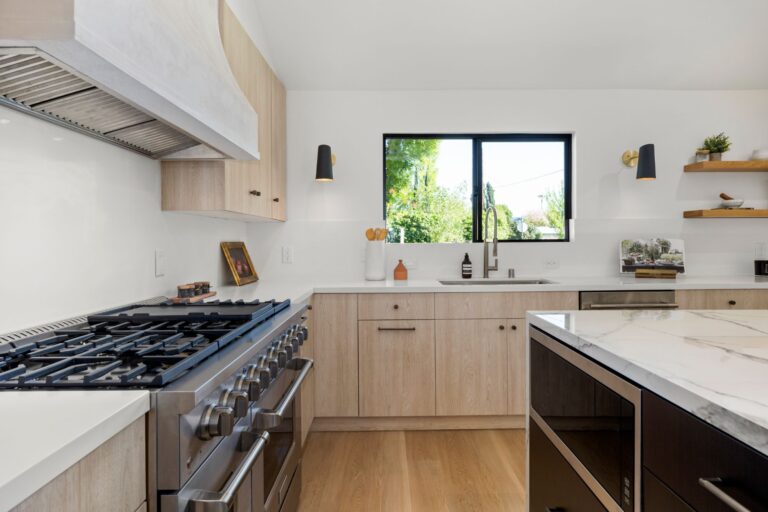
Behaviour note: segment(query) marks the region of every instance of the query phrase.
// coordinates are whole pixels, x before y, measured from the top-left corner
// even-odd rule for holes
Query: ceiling
[[[768,89],[768,0],[312,0],[256,0],[273,62],[288,89],[356,90],[585,88],[656,89]]]

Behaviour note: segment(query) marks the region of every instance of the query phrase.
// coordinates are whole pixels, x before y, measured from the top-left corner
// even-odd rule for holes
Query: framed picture
[[[221,242],[221,248],[236,285],[239,286],[257,281],[259,279],[247,250],[245,246],[244,242]]]
[[[649,239],[632,239],[622,240],[620,244],[620,273],[633,273],[639,269],[671,269],[681,273],[685,273],[684,254],[684,241],[680,239],[653,238]]]

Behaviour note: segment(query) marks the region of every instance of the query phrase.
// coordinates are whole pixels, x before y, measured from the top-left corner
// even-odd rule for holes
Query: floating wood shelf
[[[706,210],[700,210],[684,211],[684,218],[768,218],[768,210],[764,209],[710,209]]]
[[[768,161],[706,161],[685,165],[684,172],[768,172]]]

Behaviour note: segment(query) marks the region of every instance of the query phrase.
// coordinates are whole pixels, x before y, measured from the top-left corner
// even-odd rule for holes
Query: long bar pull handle
[[[416,327],[378,327],[378,331],[416,331]]]
[[[192,512],[226,512],[230,511],[234,503],[238,490],[249,476],[252,468],[257,459],[261,456],[269,440],[269,432],[261,432],[248,452],[229,478],[220,492],[216,493],[202,491],[190,500],[191,508]]]
[[[699,484],[725,504],[735,511],[740,512],[750,512],[750,509],[744,506],[735,499],[718,487],[716,484],[722,483],[722,479],[718,477],[710,477],[706,478],[702,477],[697,480]]]
[[[296,358],[287,363],[291,366],[298,366],[290,369],[300,369],[300,372],[277,406],[273,409],[262,409],[256,411],[253,423],[256,432],[276,428],[282,423],[287,410],[313,366],[313,360],[305,358]]]
[[[648,303],[646,304],[640,303],[634,304],[591,304],[588,309],[595,310],[631,309],[675,309],[679,308],[679,305],[675,303]]]

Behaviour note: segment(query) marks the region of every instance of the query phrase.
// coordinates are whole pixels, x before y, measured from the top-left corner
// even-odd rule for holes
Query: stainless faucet
[[[483,272],[483,278],[489,278],[489,271],[498,271],[498,237],[497,239],[498,224],[497,211],[495,206],[488,206],[485,211],[485,216],[484,237],[483,241],[484,247]],[[493,256],[495,260],[493,267],[489,265],[489,253],[488,228],[489,212],[493,212],[494,221],[493,226]]]

